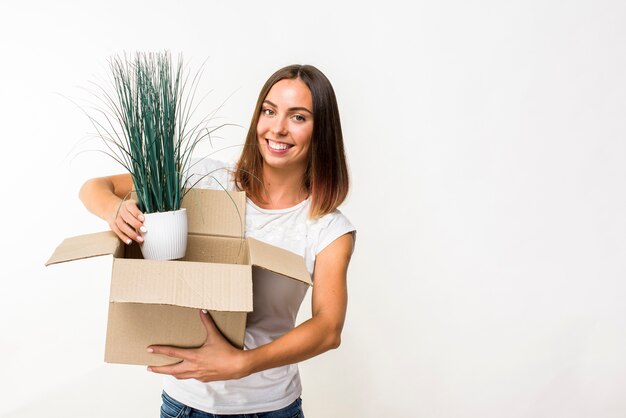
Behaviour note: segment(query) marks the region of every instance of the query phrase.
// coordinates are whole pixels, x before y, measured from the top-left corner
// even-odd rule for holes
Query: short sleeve
[[[190,161],[187,173],[187,187],[192,188],[194,187],[199,188],[221,190],[225,189],[230,191],[235,189],[233,175],[235,164],[208,158],[195,158]]]
[[[325,218],[328,217],[327,223],[320,233],[318,243],[315,252],[316,255],[338,238],[347,233],[352,233],[354,242],[356,239],[356,229],[344,214],[338,210],[335,211],[325,216]],[[354,245],[353,250],[354,252]]]

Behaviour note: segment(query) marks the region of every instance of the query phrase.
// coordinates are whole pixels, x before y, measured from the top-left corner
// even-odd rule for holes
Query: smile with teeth
[[[285,143],[273,141],[268,139],[266,139],[268,145],[272,150],[283,151],[293,147],[293,146],[294,145]]]

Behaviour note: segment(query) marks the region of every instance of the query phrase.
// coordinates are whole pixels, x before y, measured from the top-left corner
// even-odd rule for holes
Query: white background
[[[102,230],[107,226],[84,209],[76,196],[80,185],[88,178],[122,171],[107,157],[94,151],[90,122],[70,100],[86,100],[90,83],[107,75],[106,60],[115,53],[169,49],[183,54],[193,69],[208,59],[199,92],[213,90],[200,111],[208,112],[230,96],[220,113],[225,121],[247,126],[260,86],[273,71],[290,63],[310,63],[321,69],[333,82],[339,103],[354,187],[343,210],[358,228],[358,241],[349,276],[350,305],[341,348],[301,364],[307,418],[360,417],[602,417],[626,417],[626,257],[626,6],[621,1],[431,1],[414,3],[412,11],[399,1],[371,2],[109,1],[39,1],[4,4],[0,13],[0,111],[3,241],[0,288],[0,417],[157,417],[161,380],[140,367],[103,364],[110,261],[106,257],[43,268],[53,249],[64,237]],[[245,128],[228,128],[216,148],[243,143]],[[214,157],[233,158],[239,150],[232,147]]]

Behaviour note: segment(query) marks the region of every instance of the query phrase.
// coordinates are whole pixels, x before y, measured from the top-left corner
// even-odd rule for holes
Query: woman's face
[[[313,102],[311,92],[304,82],[299,79],[283,79],[272,86],[264,101],[257,126],[257,135],[262,156],[266,165],[275,168],[283,168],[289,171],[297,170],[305,171],[313,130]]]

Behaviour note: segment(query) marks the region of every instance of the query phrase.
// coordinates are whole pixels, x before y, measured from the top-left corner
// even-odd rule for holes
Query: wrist
[[[241,377],[245,377],[252,374],[256,372],[255,365],[255,349],[251,350],[241,350],[240,353],[239,369],[240,371]]]

